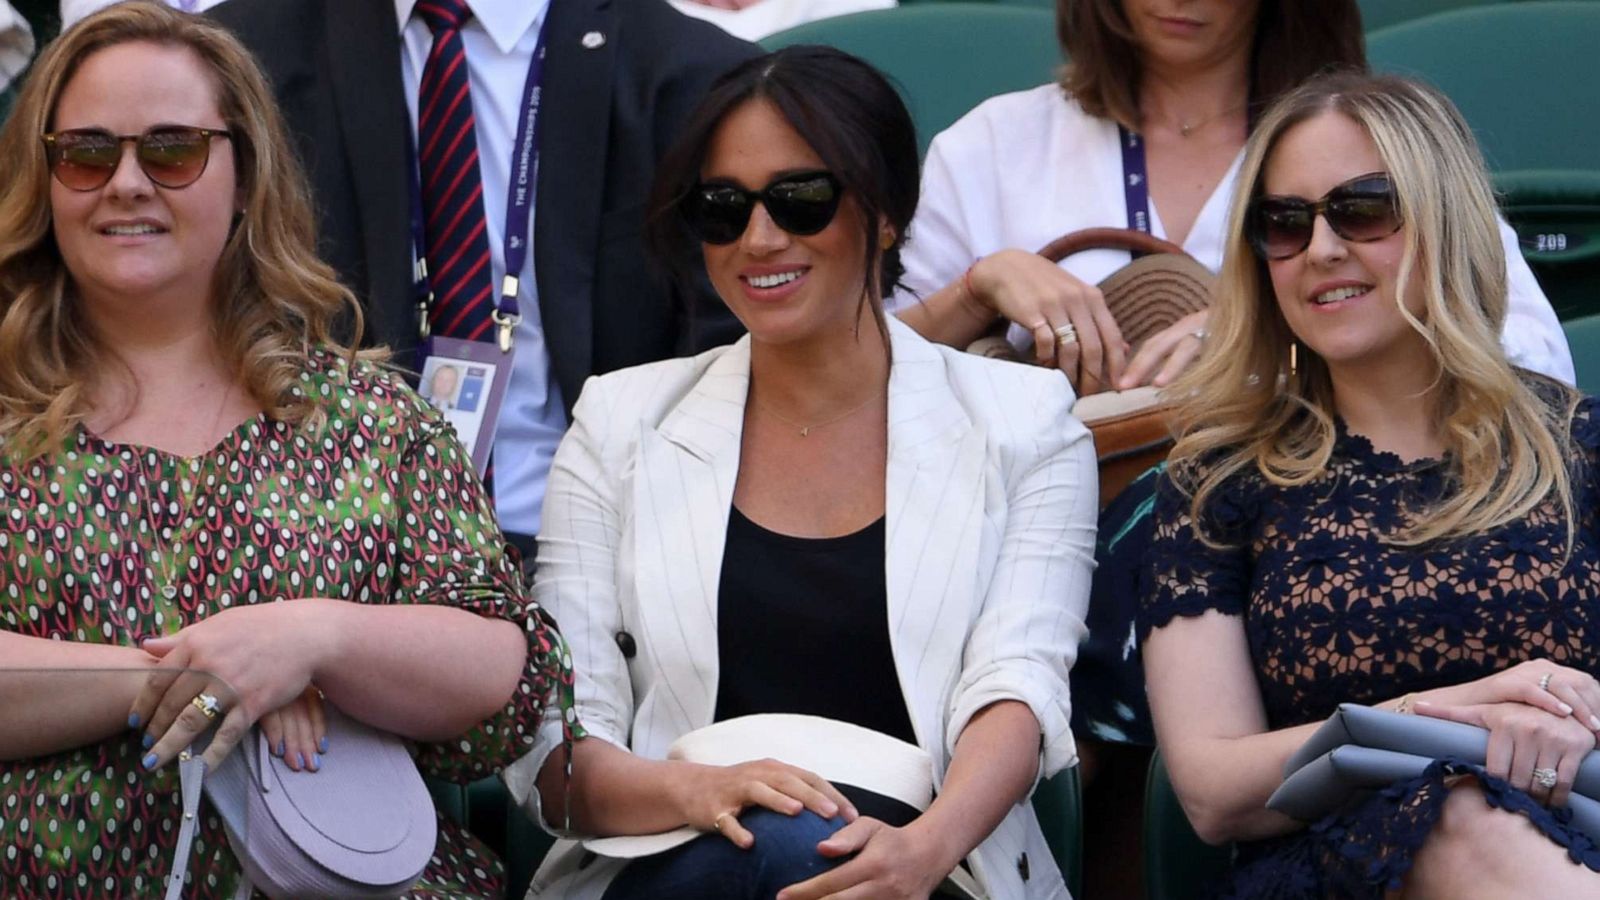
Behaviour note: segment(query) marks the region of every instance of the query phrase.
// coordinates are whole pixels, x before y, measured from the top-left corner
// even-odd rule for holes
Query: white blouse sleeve
[[[1499,225],[1507,261],[1508,307],[1502,334],[1503,347],[1512,364],[1549,376],[1570,385],[1576,382],[1575,370],[1566,337],[1553,308],[1522,255],[1516,233],[1502,216]]]

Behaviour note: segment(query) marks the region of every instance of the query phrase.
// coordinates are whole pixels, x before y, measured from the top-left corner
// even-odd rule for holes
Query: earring
[[[1289,374],[1290,378],[1296,377],[1298,369],[1297,349],[1298,345],[1297,341],[1291,341],[1289,352]]]

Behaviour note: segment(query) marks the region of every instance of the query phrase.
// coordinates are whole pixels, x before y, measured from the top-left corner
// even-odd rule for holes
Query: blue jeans
[[[808,879],[841,865],[847,858],[829,859],[819,855],[815,846],[846,824],[842,817],[825,819],[807,810],[793,817],[765,809],[748,809],[739,815],[740,823],[756,837],[750,850],[742,850],[718,833],[709,833],[670,851],[630,862],[615,878],[602,900],[769,900],[782,888]]]

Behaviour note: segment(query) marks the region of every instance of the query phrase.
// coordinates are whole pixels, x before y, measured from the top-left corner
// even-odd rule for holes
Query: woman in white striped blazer
[[[596,858],[574,842],[559,843],[534,881],[533,896],[612,899],[637,896],[928,897],[960,865],[994,898],[1064,898],[1068,895],[1026,797],[1038,780],[1075,763],[1066,677],[1082,635],[1092,561],[1097,476],[1089,433],[1069,413],[1073,395],[1058,373],[968,356],[929,343],[882,312],[881,296],[899,277],[898,249],[916,204],[918,180],[913,124],[894,90],[867,64],[827,47],[791,48],[740,66],[715,85],[659,174],[653,238],[666,257],[696,241],[713,284],[750,333],[731,347],[590,379],[550,473],[535,585],[536,597],[560,622],[577,664],[577,712],[589,736],[577,742],[567,783],[556,727],[507,776],[515,794],[546,821],[585,835],[646,834],[690,824],[706,834],[672,852],[634,863]],[[914,742],[931,758],[937,797],[925,812],[889,822],[811,772],[770,761],[723,768],[664,760],[674,739],[733,715],[791,711],[851,721]],[[729,874],[760,858],[761,878]]]

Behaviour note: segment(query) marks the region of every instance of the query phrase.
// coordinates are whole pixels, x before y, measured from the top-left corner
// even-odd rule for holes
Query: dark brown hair
[[[1261,0],[1256,27],[1250,74],[1250,121],[1254,122],[1276,99],[1315,74],[1332,69],[1367,69],[1360,12],[1356,0]],[[1139,130],[1140,54],[1121,0],[1056,0],[1058,39],[1068,60],[1061,76],[1061,85],[1089,115],[1111,119],[1131,130]]]
[[[877,323],[887,339],[881,301],[897,284],[905,271],[899,255],[919,199],[920,181],[915,125],[902,99],[884,75],[864,61],[834,48],[817,45],[797,45],[746,61],[717,79],[658,168],[647,223],[647,242],[655,255],[680,282],[693,278],[692,260],[698,256],[700,245],[679,216],[679,203],[695,186],[713,135],[726,117],[749,100],[760,99],[770,102],[839,180],[861,214],[865,277],[862,302],[872,302]],[[879,220],[886,221],[895,235],[887,247],[879,245]]]

